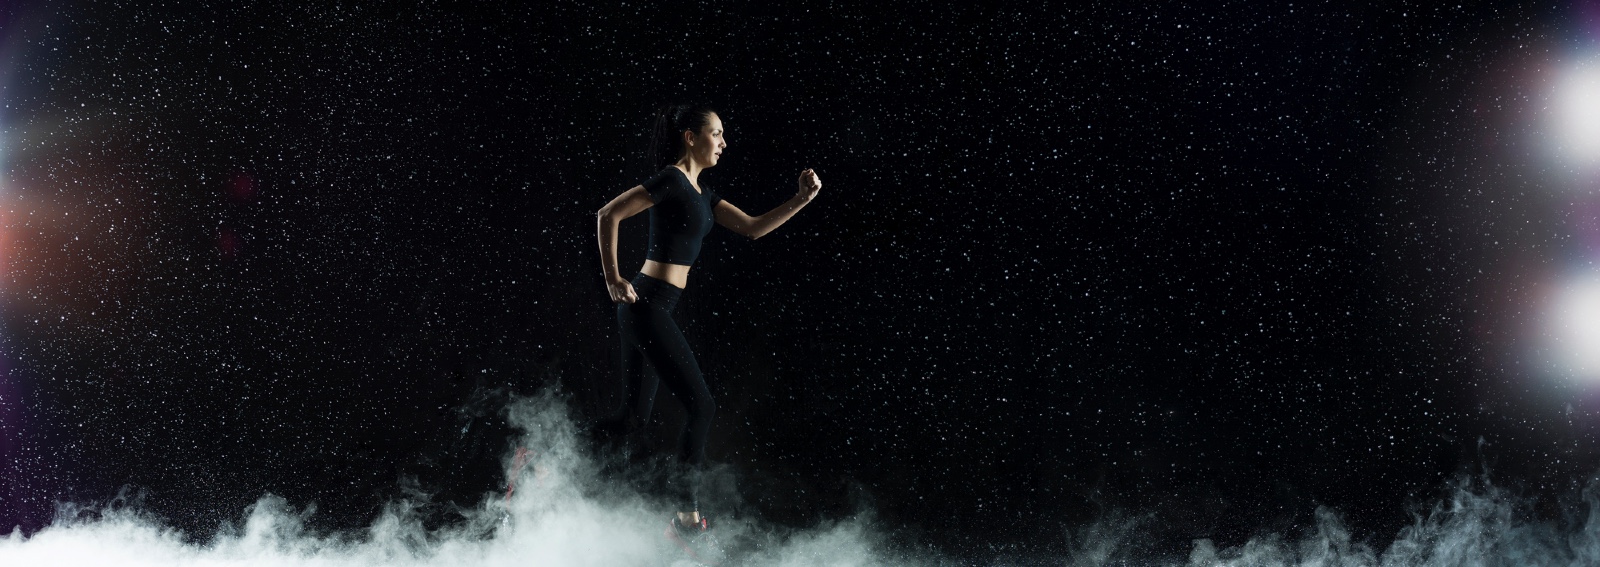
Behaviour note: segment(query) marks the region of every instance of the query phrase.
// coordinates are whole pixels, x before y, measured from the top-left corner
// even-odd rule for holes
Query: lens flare
[[[1553,299],[1546,334],[1550,355],[1558,373],[1595,384],[1600,384],[1600,274],[1588,274],[1570,280],[1559,290]]]
[[[1552,116],[1556,138],[1556,150],[1571,165],[1585,168],[1600,165],[1600,57],[1590,57],[1584,61],[1569,68],[1557,83],[1553,99]]]

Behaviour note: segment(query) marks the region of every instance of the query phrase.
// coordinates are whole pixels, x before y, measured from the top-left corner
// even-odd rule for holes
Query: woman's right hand
[[[808,169],[802,171],[799,176],[797,195],[806,201],[811,201],[816,197],[821,187],[820,179],[813,169]]]
[[[607,282],[608,291],[614,303],[634,303],[638,300],[637,295],[629,282],[620,278]]]

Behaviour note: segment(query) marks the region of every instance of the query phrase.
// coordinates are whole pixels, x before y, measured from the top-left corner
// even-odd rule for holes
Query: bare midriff
[[[691,266],[659,262],[652,260],[646,260],[640,272],[646,275],[666,282],[681,289],[686,288],[688,274]]]

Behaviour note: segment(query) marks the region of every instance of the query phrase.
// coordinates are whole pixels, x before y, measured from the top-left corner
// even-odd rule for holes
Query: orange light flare
[[[10,291],[17,288],[12,267],[13,260],[17,252],[14,243],[13,234],[17,216],[17,205],[12,198],[13,194],[10,190],[10,183],[0,185],[0,299],[10,300]]]
[[[54,145],[66,151],[27,151],[8,156],[5,184],[0,190],[0,296],[12,318],[73,326],[117,316],[123,298],[136,287],[149,284],[153,267],[182,252],[170,236],[163,237],[151,216],[148,197],[152,184],[148,174],[74,156],[70,139]]]
[[[0,192],[0,297],[6,298],[7,308],[25,312],[33,311],[42,295],[42,288],[58,282],[63,278],[53,277],[47,264],[66,264],[66,258],[47,261],[48,248],[65,248],[73,238],[75,224],[70,211],[37,197],[29,199],[30,188],[9,180]]]

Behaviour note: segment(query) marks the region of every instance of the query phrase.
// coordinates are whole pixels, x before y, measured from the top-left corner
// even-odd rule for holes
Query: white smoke
[[[664,537],[666,507],[633,491],[597,482],[598,465],[579,447],[564,406],[549,396],[515,403],[509,410],[512,423],[524,431],[520,444],[533,450],[527,466],[520,471],[513,499],[487,498],[457,526],[426,530],[413,504],[392,503],[374,524],[360,533],[318,534],[305,525],[310,512],[293,510],[281,497],[265,496],[251,507],[242,525],[224,527],[205,544],[189,543],[184,535],[139,512],[137,505],[120,506],[90,514],[64,513],[54,524],[27,537],[16,531],[0,539],[0,566],[262,567],[441,566],[572,566],[695,565]],[[1452,487],[1449,499],[1417,512],[1381,553],[1352,534],[1333,510],[1318,509],[1314,530],[1296,537],[1276,535],[1257,538],[1237,547],[1220,548],[1208,539],[1195,541],[1187,557],[1149,557],[1140,531],[1160,519],[1146,515],[1115,514],[1113,519],[1068,531],[1061,542],[1043,542],[1063,550],[1059,557],[1023,561],[1027,564],[1076,566],[1135,565],[1354,567],[1469,566],[1600,566],[1600,485],[1591,485],[1560,520],[1538,520],[1530,501],[1483,481],[1460,481]],[[720,544],[702,551],[726,564],[792,567],[964,564],[893,548],[868,519],[859,518],[806,530],[784,531],[752,521],[730,520],[713,531]],[[987,565],[1010,565],[1016,560],[993,558]],[[508,455],[507,470],[516,469]]]
[[[392,503],[375,523],[360,534],[320,535],[305,528],[307,512],[294,510],[281,498],[266,495],[250,508],[242,526],[224,528],[205,544],[186,543],[184,535],[139,512],[137,505],[121,506],[91,514],[64,513],[54,524],[27,537],[16,531],[0,539],[0,565],[11,567],[77,566],[184,567],[518,566],[541,565],[568,566],[692,565],[687,556],[664,536],[668,506],[653,503],[638,493],[594,483],[596,464],[576,446],[573,426],[562,405],[549,397],[517,401],[509,410],[512,423],[524,431],[520,444],[533,450],[511,499],[486,498],[461,526],[428,531],[411,503]],[[715,532],[722,542],[738,542],[739,549],[721,551],[722,556],[736,552],[741,564],[800,566],[819,565],[882,566],[906,564],[892,559],[862,519],[786,535],[736,520],[719,524]]]
[[[1309,567],[1417,567],[1440,566],[1592,567],[1600,564],[1600,485],[1592,482],[1582,494],[1580,504],[1564,512],[1564,518],[1541,520],[1533,508],[1533,499],[1517,496],[1484,480],[1460,479],[1451,488],[1451,497],[1425,510],[1414,511],[1411,523],[1400,530],[1386,550],[1379,553],[1366,544],[1353,540],[1351,533],[1334,511],[1324,508],[1317,509],[1315,531],[1292,543],[1277,535],[1252,539],[1240,547],[1220,550],[1209,540],[1196,540],[1187,564],[1194,567],[1296,566]]]

